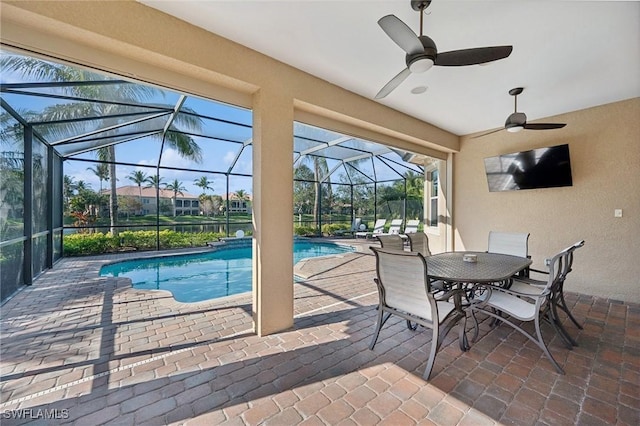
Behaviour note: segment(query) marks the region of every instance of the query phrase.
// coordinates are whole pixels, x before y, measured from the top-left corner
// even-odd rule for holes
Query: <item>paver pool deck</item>
[[[480,338],[468,352],[460,352],[455,331],[449,334],[437,357],[432,378],[428,382],[421,379],[430,345],[430,330],[409,331],[402,320],[390,318],[374,350],[368,349],[375,322],[378,295],[374,283],[375,259],[366,248],[375,241],[341,240],[359,247],[359,252],[305,261],[295,267],[302,279],[294,284],[294,328],[261,338],[252,332],[251,294],[189,304],[176,302],[169,292],[133,290],[128,279],[98,276],[99,267],[112,260],[151,255],[155,253],[131,253],[81,258],[65,258],[1,306],[0,417],[3,425],[28,423],[94,425],[105,424],[302,425],[409,425],[413,424],[460,425],[537,424],[560,425],[640,425],[640,305],[569,293],[568,303],[584,330],[564,324],[580,344],[570,351],[545,323],[543,331],[552,353],[567,373],[560,376],[537,347],[506,325],[490,328],[488,319],[482,322]]]

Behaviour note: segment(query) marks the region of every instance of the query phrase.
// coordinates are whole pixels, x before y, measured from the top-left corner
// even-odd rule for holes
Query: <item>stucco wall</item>
[[[454,154],[454,234],[456,249],[486,250],[488,231],[530,232],[529,249],[536,267],[542,268],[545,258],[580,239],[586,240],[585,246],[576,253],[573,271],[566,282],[566,290],[627,301],[640,302],[640,98],[628,100],[549,118],[540,121],[568,123],[564,129],[548,131],[523,131],[515,134],[504,131],[474,139],[462,137],[460,153]],[[504,192],[488,192],[483,158],[492,156],[565,143],[569,143],[573,180],[573,187]],[[614,209],[623,209],[623,218],[614,218]]]

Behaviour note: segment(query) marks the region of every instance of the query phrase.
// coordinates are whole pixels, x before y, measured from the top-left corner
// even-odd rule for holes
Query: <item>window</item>
[[[433,227],[438,226],[438,203],[439,181],[439,174],[437,169],[432,171],[428,173],[429,187],[429,212],[428,218],[429,226]]]

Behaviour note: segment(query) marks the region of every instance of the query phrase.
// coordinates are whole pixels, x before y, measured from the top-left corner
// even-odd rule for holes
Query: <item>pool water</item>
[[[178,302],[197,302],[252,291],[252,247],[227,249],[195,254],[132,260],[102,266],[99,276],[126,277],[131,279],[133,287],[137,289],[160,290],[170,291]],[[295,241],[294,246],[294,264],[304,258],[345,253],[355,251],[352,247],[337,244]]]

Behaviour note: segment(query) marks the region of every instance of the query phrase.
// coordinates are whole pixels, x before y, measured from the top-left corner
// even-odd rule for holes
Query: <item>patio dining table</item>
[[[509,285],[509,280],[516,274],[524,270],[532,264],[531,259],[503,254],[480,252],[468,252],[446,252],[426,257],[428,275],[431,280],[441,280],[459,288],[463,288],[464,284],[484,283],[492,285]],[[469,262],[464,260],[465,255],[476,255],[477,262]],[[469,350],[469,346],[465,336],[465,340],[460,342],[460,346],[463,351]],[[460,293],[455,297],[461,297]]]

